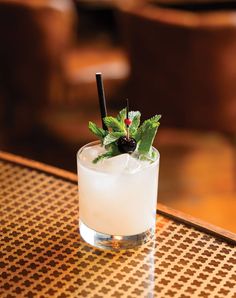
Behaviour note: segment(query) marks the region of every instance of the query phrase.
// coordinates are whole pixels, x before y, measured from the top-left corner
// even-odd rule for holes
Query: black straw
[[[98,92],[99,102],[101,117],[102,122],[102,126],[104,130],[108,130],[108,129],[103,120],[103,118],[107,116],[106,103],[105,95],[104,90],[102,78],[102,74],[100,73],[96,73],[97,90]]]

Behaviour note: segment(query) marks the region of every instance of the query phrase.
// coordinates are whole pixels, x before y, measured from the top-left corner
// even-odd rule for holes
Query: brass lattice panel
[[[112,297],[235,297],[236,274],[235,270],[236,258],[236,251],[234,246],[220,239],[176,221],[162,215],[157,215],[157,228],[155,241],[133,250],[114,252],[105,251],[92,248],[81,240],[78,230],[78,208],[77,187],[75,183],[42,172],[5,161],[0,161],[0,198],[1,210],[0,221],[2,230],[1,235],[0,270],[1,274],[0,287],[0,297]]]

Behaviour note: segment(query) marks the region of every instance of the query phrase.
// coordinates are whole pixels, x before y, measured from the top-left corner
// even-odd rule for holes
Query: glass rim
[[[99,169],[95,169],[90,167],[84,162],[80,159],[80,155],[84,149],[90,146],[92,146],[100,144],[100,141],[98,140],[87,143],[87,144],[84,145],[78,150],[76,155],[77,159],[77,162],[84,167],[90,170],[101,173],[106,173]],[[159,165],[160,155],[160,154],[158,150],[153,146],[152,148],[157,152],[157,156],[156,160],[148,165],[145,169],[156,166],[158,163]]]

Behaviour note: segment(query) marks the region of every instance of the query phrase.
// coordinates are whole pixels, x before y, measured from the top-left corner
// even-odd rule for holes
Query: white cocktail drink
[[[144,234],[149,231],[154,231],[155,226],[158,180],[159,160],[159,154],[157,150],[157,159],[153,162],[138,160],[136,153],[130,154],[121,154],[115,157],[102,160],[95,164],[92,161],[100,154],[105,152],[104,148],[100,146],[98,142],[94,142],[83,147],[78,153],[77,158],[79,182],[79,208],[80,226],[86,227],[86,229],[118,239],[124,236],[136,236]],[[86,236],[83,235],[86,231],[84,229],[81,236],[87,241]]]

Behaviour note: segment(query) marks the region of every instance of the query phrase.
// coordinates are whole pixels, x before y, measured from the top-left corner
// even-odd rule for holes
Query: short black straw
[[[104,90],[102,78],[102,74],[100,73],[96,73],[97,90],[98,92],[99,102],[101,117],[102,122],[102,126],[104,130],[108,130],[108,129],[103,120],[103,118],[107,116],[106,103],[105,95]]]

